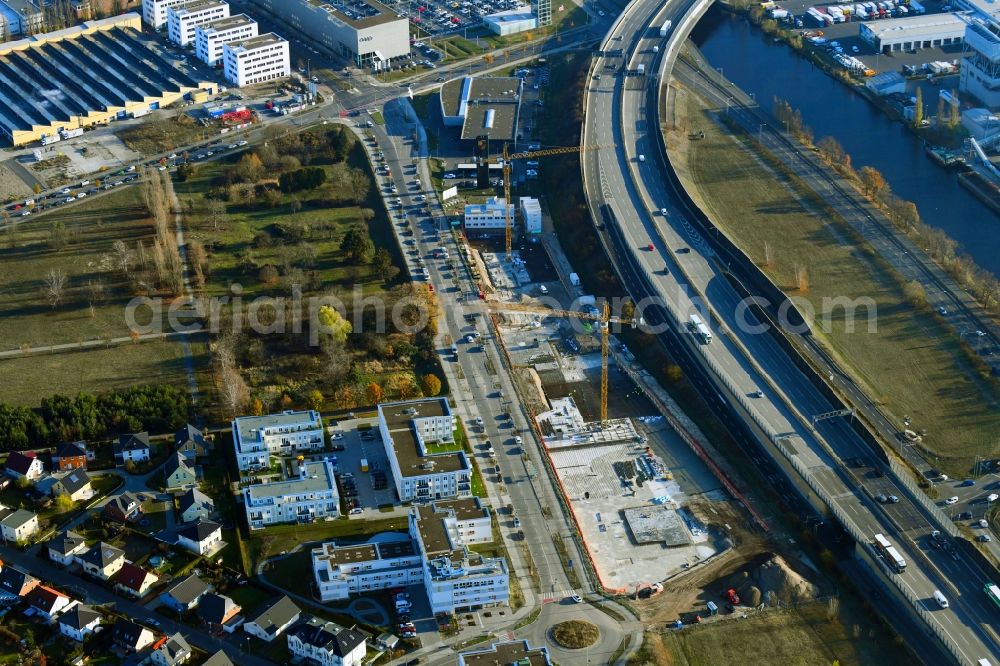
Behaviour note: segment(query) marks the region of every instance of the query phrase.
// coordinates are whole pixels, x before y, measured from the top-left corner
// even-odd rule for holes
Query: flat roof
[[[311,411],[298,411],[258,416],[238,417],[235,421],[235,425],[238,430],[240,441],[247,441],[260,439],[259,432],[266,429],[288,427],[308,422],[308,429],[319,428],[320,422],[318,413]],[[231,46],[244,43],[251,40],[229,44]]]
[[[275,33],[271,32],[262,34],[248,39],[232,42],[228,46],[233,50],[252,51],[282,42],[286,42],[286,40]]]
[[[551,662],[548,658],[547,653],[543,648],[531,648],[526,641],[513,641],[495,644],[486,649],[479,648],[466,652],[461,653],[466,666],[492,666],[516,664],[520,666],[550,666]]]
[[[246,14],[237,14],[227,17],[217,19],[199,27],[204,30],[224,31],[247,26],[256,23],[251,17]]]
[[[461,139],[474,139],[482,135],[486,135],[495,140],[511,140],[515,138],[517,117],[520,101],[519,97],[522,84],[521,79],[514,77],[466,77],[450,81],[442,85],[440,91],[442,107],[448,116],[464,116]]]
[[[378,409],[388,429],[394,453],[402,476],[409,477],[468,470],[470,466],[463,452],[455,452],[422,456],[412,421],[416,418],[437,417],[448,415],[450,410],[446,409],[446,398],[379,405]],[[417,409],[417,414],[410,413],[410,409]],[[424,467],[433,463],[432,467]]]
[[[968,23],[958,15],[950,14],[930,14],[888,19],[875,22],[866,22],[862,24],[866,30],[881,40],[897,38],[914,38],[935,36],[942,32],[964,32]]]
[[[624,509],[623,513],[629,529],[638,544],[663,543],[669,546],[688,545],[691,541],[690,534],[682,519],[674,509],[663,505],[652,505]]]
[[[334,18],[358,30],[395,21],[407,21],[388,7],[373,0],[345,0],[341,2],[324,2],[320,0],[305,0],[309,4],[324,10]]]
[[[277,497],[287,495],[328,490],[336,488],[331,462],[307,462],[300,465],[305,474],[300,478],[292,478],[272,483],[251,485],[247,487],[249,495],[256,498]]]
[[[170,7],[169,10],[179,14],[188,14],[216,8],[221,6],[227,4],[224,0],[193,0],[175,7]]]
[[[368,561],[393,559],[418,555],[415,543],[410,538],[404,538],[397,541],[338,546],[335,542],[324,543],[318,550],[322,552],[316,556],[320,559],[328,560],[335,565],[345,565]]]
[[[421,505],[416,507],[418,521],[416,522],[427,558],[429,559],[443,555],[450,555],[452,560],[464,557],[464,550],[453,548],[444,523],[445,514],[436,512],[430,505]]]
[[[461,520],[468,520],[478,518],[488,517],[489,513],[487,509],[482,506],[478,497],[447,500],[438,500],[433,503],[435,508],[443,510],[450,510],[454,511],[456,519]]]

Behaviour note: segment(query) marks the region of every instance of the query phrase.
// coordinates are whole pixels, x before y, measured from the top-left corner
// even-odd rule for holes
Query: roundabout
[[[587,648],[597,643],[601,633],[599,628],[595,624],[582,620],[567,620],[552,626],[550,630],[551,639],[562,648],[569,650],[577,650]]]

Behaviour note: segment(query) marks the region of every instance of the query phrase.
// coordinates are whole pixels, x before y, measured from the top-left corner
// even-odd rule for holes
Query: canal
[[[872,166],[882,173],[896,195],[915,203],[924,222],[945,232],[982,267],[1000,277],[1000,218],[959,184],[956,174],[932,162],[923,151],[921,141],[899,123],[891,121],[864,98],[797,55],[785,45],[772,42],[742,17],[734,16],[714,6],[690,35],[712,65],[722,69],[725,76],[746,91],[754,93],[758,102],[770,110],[775,97],[782,98],[801,111],[804,123],[812,129],[817,140],[824,136],[833,136],[851,156],[854,167]]]

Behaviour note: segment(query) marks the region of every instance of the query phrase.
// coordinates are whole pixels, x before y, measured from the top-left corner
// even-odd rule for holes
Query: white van
[[[945,597],[940,590],[934,590],[933,597],[938,604],[942,608],[949,608],[949,602]]]
[[[644,154],[639,154],[638,157],[638,161],[641,163],[645,161],[645,157]]]

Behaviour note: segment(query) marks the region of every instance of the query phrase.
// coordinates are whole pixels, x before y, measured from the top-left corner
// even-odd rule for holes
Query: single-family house
[[[196,607],[202,597],[210,591],[210,586],[196,575],[192,574],[179,581],[162,593],[159,598],[163,604],[178,612],[184,612]]]
[[[179,497],[178,502],[181,522],[193,522],[199,520],[207,520],[215,511],[214,501],[197,488],[190,488]]]
[[[134,496],[125,492],[108,500],[103,509],[104,516],[108,519],[123,523],[135,520],[141,515],[141,506]]]
[[[138,652],[154,642],[155,636],[152,631],[130,620],[124,619],[120,619],[114,624],[113,635],[113,642],[127,652]]]
[[[116,590],[135,598],[142,598],[158,580],[158,576],[131,562],[125,562],[112,579]]]
[[[195,522],[182,525],[176,529],[178,545],[200,555],[210,554],[222,547],[221,525],[210,521],[199,520]]]
[[[175,433],[174,441],[175,451],[185,456],[192,465],[196,458],[206,456],[210,451],[212,447],[211,443],[198,428],[189,424]]]
[[[176,452],[167,458],[163,465],[162,470],[165,488],[170,489],[181,488],[196,484],[197,480],[195,471],[183,454]]]
[[[188,661],[192,654],[191,648],[184,637],[179,632],[167,637],[162,637],[153,644],[149,662],[156,666],[177,666]]]
[[[290,652],[296,657],[317,662],[322,666],[359,666],[366,654],[366,635],[356,629],[347,629],[329,621],[312,616],[304,616],[301,620],[287,631],[287,642]]]
[[[208,593],[203,596],[196,611],[199,618],[212,629],[224,625],[239,614],[242,608],[229,597],[215,593]]]
[[[0,597],[8,600],[26,597],[34,588],[40,584],[40,580],[25,572],[11,566],[7,565],[0,570]]]
[[[10,476],[16,479],[21,478],[26,478],[32,481],[40,479],[44,472],[44,467],[41,460],[34,451],[21,452],[15,451],[9,454],[6,463],[6,473]]]
[[[225,652],[220,649],[206,660],[201,666],[234,666],[232,662],[225,653]]]
[[[50,491],[51,497],[56,497],[63,494],[67,495],[74,501],[82,501],[92,498],[94,494],[90,478],[85,470],[80,469],[67,472],[57,477]]]
[[[27,595],[26,600],[29,606],[35,609],[36,614],[47,622],[52,623],[58,614],[75,602],[66,595],[51,588],[44,585],[38,585]]]
[[[108,580],[118,572],[124,565],[126,561],[124,551],[104,542],[99,542],[84,553],[76,558],[82,567],[85,573],[102,580]]]
[[[280,635],[300,618],[301,611],[297,605],[286,595],[270,606],[262,610],[242,625],[244,631],[265,641],[270,642]]]
[[[102,617],[99,612],[87,605],[77,603],[61,614],[58,621],[60,633],[81,643],[87,635],[93,633],[100,624]]]
[[[87,550],[86,542],[82,536],[70,530],[65,530],[46,542],[48,554],[50,561],[56,562],[65,566],[71,565],[74,561],[76,556],[81,554]]]
[[[60,471],[67,471],[75,469],[86,469],[88,460],[88,451],[86,447],[86,443],[82,441],[65,442],[58,445],[52,457],[52,464],[55,470]]]
[[[124,465],[129,462],[138,463],[149,461],[150,457],[150,449],[149,436],[147,432],[141,432],[122,435],[113,447],[115,461],[117,465]]]
[[[22,509],[13,510],[7,507],[0,506],[0,533],[6,542],[24,542],[39,531],[39,525],[37,515],[30,511]]]

